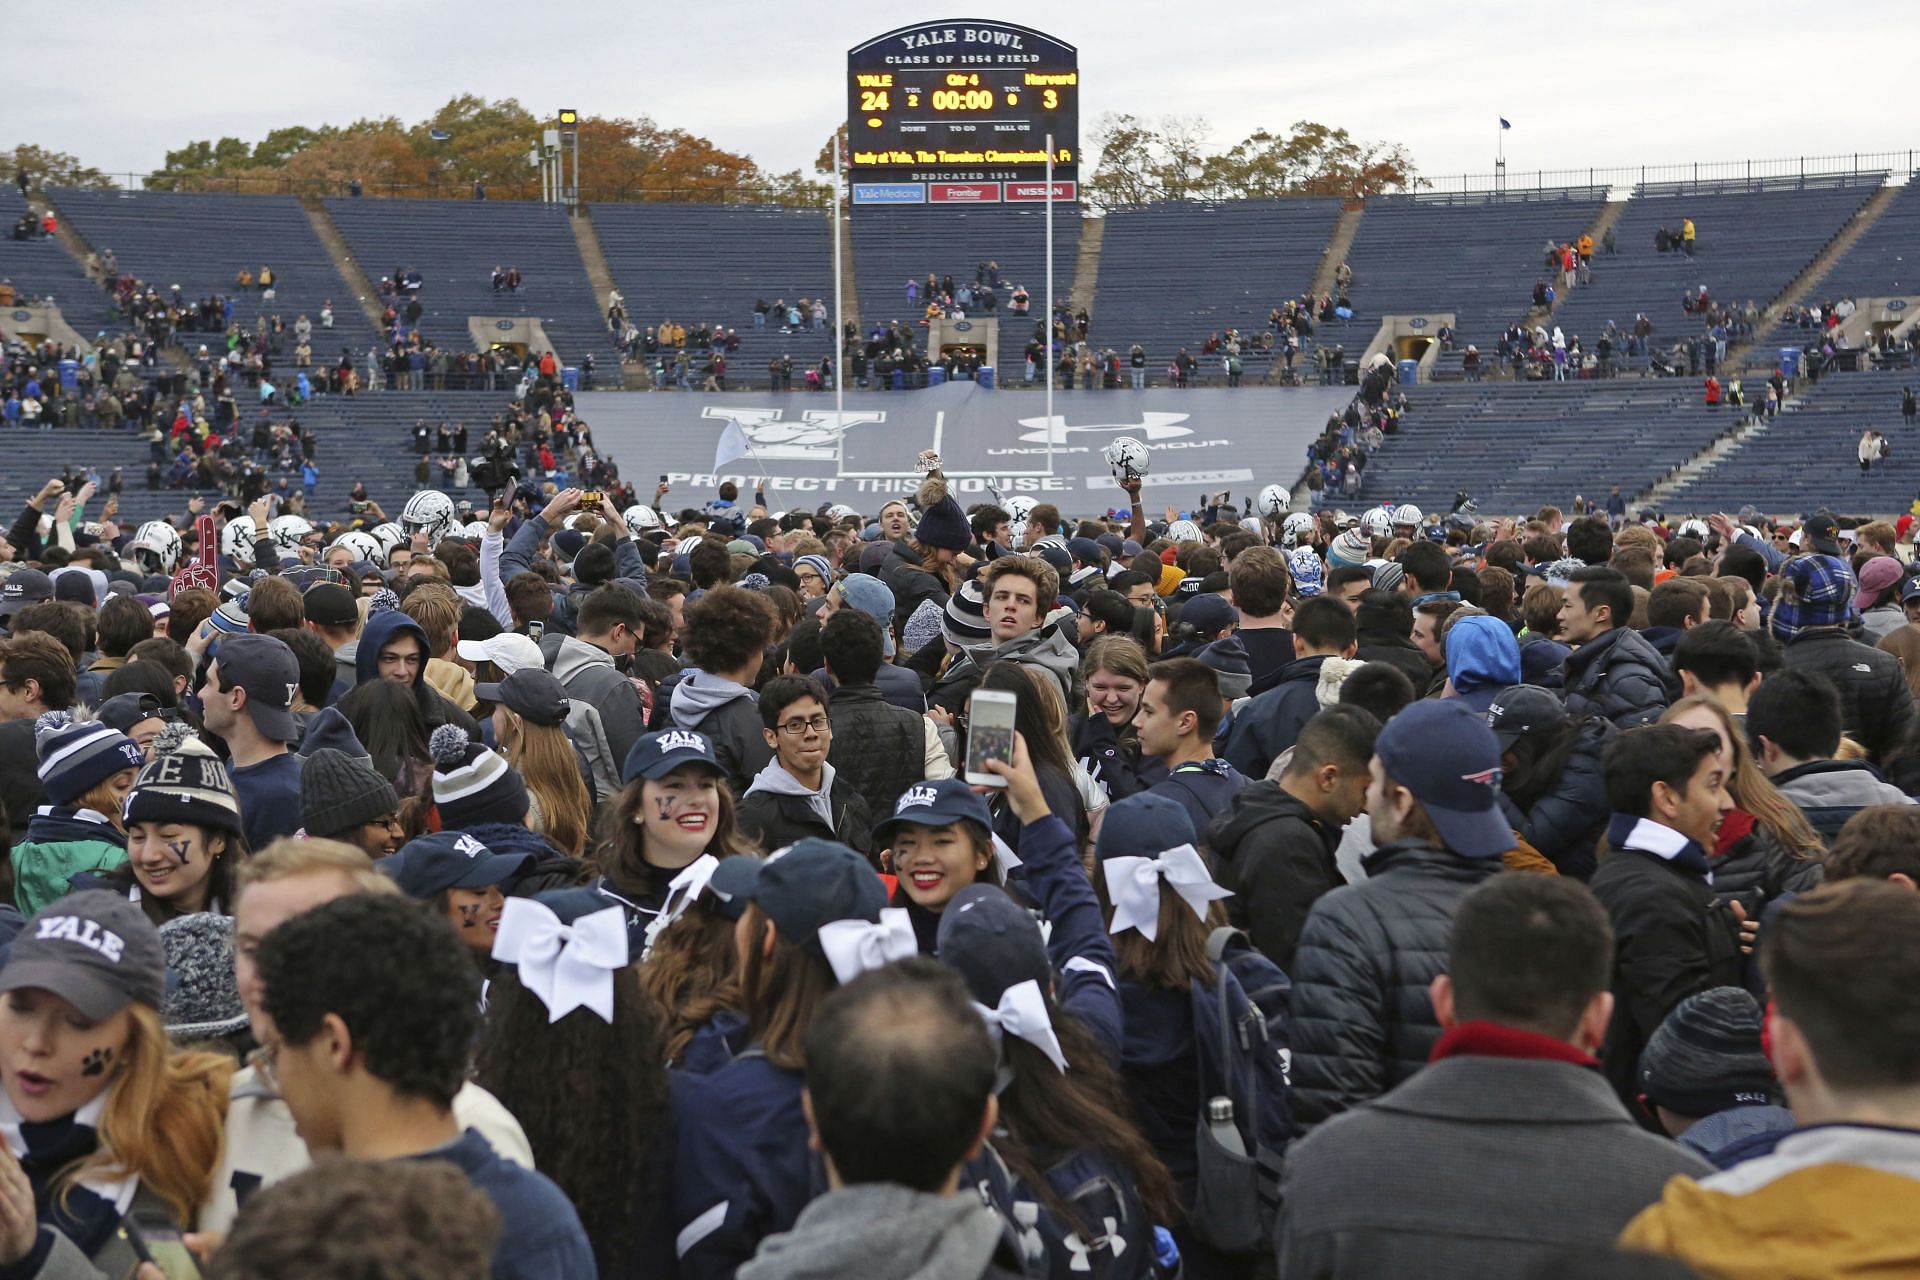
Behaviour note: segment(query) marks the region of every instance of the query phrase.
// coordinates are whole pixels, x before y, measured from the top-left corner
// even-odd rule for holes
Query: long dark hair
[[[603,1276],[627,1272],[645,1222],[639,1208],[660,1203],[653,1149],[668,1125],[670,1091],[665,1063],[663,1014],[631,966],[614,974],[614,1018],[610,1024],[588,1009],[577,1009],[550,1024],[547,1007],[520,984],[515,968],[503,965],[488,989],[488,1011],[476,1057],[477,1079],[521,1122],[539,1167],[577,1207]]]
[[[1113,1161],[1136,1190],[1151,1221],[1173,1222],[1179,1210],[1172,1177],[1134,1123],[1125,1086],[1096,1040],[1078,1019],[1062,1010],[1048,991],[1043,998],[1069,1069],[1062,1074],[1039,1048],[1011,1034],[1003,1038],[1003,1058],[1012,1080],[999,1095],[1000,1120],[1004,1130],[993,1135],[993,1148],[1055,1216],[1086,1233],[1076,1214],[1055,1193],[1043,1173],[1081,1148],[1092,1146]]]
[[[1073,763],[1062,747],[1060,730],[1047,714],[1035,681],[1053,678],[1045,669],[1035,670],[1015,662],[999,661],[988,668],[980,680],[980,688],[1016,694],[1015,729],[1025,740],[1030,758],[1037,773],[1053,772],[1071,782]]]
[[[1523,812],[1529,811],[1560,782],[1568,761],[1587,728],[1583,718],[1569,717],[1545,731],[1526,735],[1516,740],[1510,750],[1515,759],[1515,765],[1503,773],[1502,786],[1507,795]]]
[[[749,1018],[748,1035],[772,1065],[794,1071],[805,1069],[804,1040],[818,1007],[839,985],[825,957],[803,947],[800,940],[776,935],[770,955],[763,955],[766,932],[772,925],[757,904],[749,906],[745,918],[749,943],[741,973],[742,1000]]]
[[[378,772],[397,786],[403,796],[420,793],[419,775],[431,773],[428,737],[430,729],[411,690],[393,681],[376,679],[359,683],[336,704],[371,757]]]

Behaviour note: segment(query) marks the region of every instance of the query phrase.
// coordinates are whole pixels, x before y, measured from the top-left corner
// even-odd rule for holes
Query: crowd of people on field
[[[177,1239],[215,1276],[320,1277],[374,1264],[403,1277],[1134,1277],[1844,1274],[1920,1266],[1907,1215],[1920,1203],[1920,894],[1920,580],[1913,521],[1716,513],[1688,520],[1542,509],[1522,517],[1399,506],[1295,511],[1283,486],[1149,512],[1144,445],[1110,449],[1118,506],[990,492],[965,504],[933,455],[910,494],[782,510],[727,481],[684,507],[633,493],[550,375],[484,432],[478,506],[440,488],[354,495],[335,512],[273,487],[128,527],[78,474],[49,480],[0,539],[0,1055],[0,1267],[20,1276],[159,1279]],[[1315,474],[1378,446],[1409,408],[1378,365],[1314,448]],[[309,434],[267,417],[212,450],[271,457]],[[411,428],[420,465],[467,454],[463,422]]]

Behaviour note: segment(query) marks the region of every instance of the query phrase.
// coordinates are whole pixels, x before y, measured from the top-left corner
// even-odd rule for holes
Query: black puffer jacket
[[[1617,731],[1609,720],[1590,718],[1585,724],[1554,785],[1524,812],[1503,792],[1500,803],[1515,831],[1552,863],[1560,873],[1587,881],[1595,870],[1598,841],[1604,834],[1611,812],[1605,788],[1602,753]]]
[[[1756,891],[1761,903],[1769,903],[1788,893],[1799,894],[1818,888],[1823,881],[1823,866],[1818,858],[1795,857],[1768,827],[1756,823],[1722,855],[1711,859],[1715,898],[1723,903],[1739,897],[1750,908]],[[1728,815],[1729,822],[1742,815],[1737,813]]]
[[[1643,636],[1628,628],[1616,628],[1580,646],[1567,658],[1564,670],[1565,701],[1570,714],[1603,717],[1622,729],[1655,722],[1668,705],[1681,696],[1681,686],[1663,658]]]
[[[942,579],[928,570],[904,541],[893,543],[891,554],[878,565],[874,574],[893,592],[895,600],[894,627],[896,633],[903,631],[907,622],[923,601],[932,600],[944,604],[951,593]]]
[[[1916,708],[1898,659],[1893,654],[1853,640],[1836,628],[1801,633],[1784,646],[1782,657],[1785,667],[1827,676],[1840,692],[1844,733],[1865,747],[1874,761],[1882,761],[1905,741],[1916,725]]]
[[[1427,987],[1445,969],[1453,915],[1465,894],[1502,867],[1499,858],[1472,859],[1410,840],[1383,844],[1363,861],[1369,879],[1334,890],[1316,901],[1300,937],[1292,973],[1294,1122],[1300,1132],[1393,1088],[1425,1065],[1440,1034]]]
[[[1347,883],[1334,858],[1341,834],[1275,781],[1264,780],[1248,784],[1235,795],[1229,807],[1215,815],[1206,834],[1214,859],[1217,882],[1235,895],[1225,901],[1231,924],[1248,932],[1254,946],[1282,969],[1291,972],[1302,930],[1314,903],[1330,891]]]

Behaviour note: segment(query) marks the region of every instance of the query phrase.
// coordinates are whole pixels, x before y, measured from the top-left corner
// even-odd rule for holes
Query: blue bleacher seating
[[[740,349],[729,357],[728,386],[766,386],[768,359],[790,354],[798,367],[814,363],[832,351],[831,328],[781,335],[784,320],[769,319],[767,328],[754,328],[753,303],[832,297],[831,227],[824,210],[742,205],[628,203],[597,205],[593,212],[594,224],[614,279],[622,290],[631,322],[643,330],[673,320],[691,331],[698,323],[735,329],[741,338]]]
[[[1669,507],[1696,512],[1735,510],[1747,503],[1773,514],[1803,515],[1824,504],[1846,512],[1905,513],[1916,496],[1915,460],[1920,458],[1920,437],[1906,431],[1900,415],[1902,387],[1920,385],[1912,370],[1829,374],[1789,399],[1773,423],[1681,488]],[[1863,428],[1878,429],[1889,438],[1889,456],[1864,477],[1860,474],[1856,449]],[[1764,391],[1757,376],[1743,386],[1749,401]]]
[[[897,208],[858,206],[853,210],[852,233],[863,332],[895,320],[917,324],[926,303],[924,293],[913,307],[906,302],[905,283],[911,277],[923,286],[929,272],[971,282],[980,261],[997,261],[1001,268],[998,368],[1001,383],[1015,382],[1023,375],[1023,351],[1033,335],[1033,324],[1044,318],[1045,235],[1043,207],[1035,205]],[[1065,305],[1072,292],[1080,230],[1080,212],[1077,205],[1056,205],[1054,212],[1054,288],[1056,304]],[[1024,285],[1031,296],[1031,315],[1026,321],[1009,313],[1007,302],[1015,285]]]
[[[1133,209],[1113,209],[1105,219],[1090,340],[1126,355],[1136,342],[1145,347],[1151,379],[1158,385],[1181,346],[1198,358],[1206,338],[1231,326],[1241,332],[1243,342],[1266,330],[1272,307],[1303,294],[1311,284],[1342,206],[1337,197],[1219,203],[1164,202]],[[1247,380],[1257,381],[1270,360],[1247,348],[1243,358]],[[1202,365],[1202,376],[1219,373]]]
[[[1873,194],[1885,174],[1828,179],[1825,186],[1730,185],[1637,190],[1614,227],[1618,253],[1594,256],[1594,282],[1561,297],[1554,321],[1568,337],[1579,336],[1590,349],[1609,319],[1629,330],[1637,313],[1645,313],[1653,323],[1655,344],[1666,345],[1700,331],[1702,323],[1682,310],[1681,296],[1705,285],[1716,303],[1739,307],[1750,299],[1763,311]],[[1655,233],[1662,224],[1677,234],[1687,216],[1696,222],[1696,249],[1692,258],[1679,251],[1656,252]]]
[[[1437,384],[1419,387],[1411,394],[1412,410],[1365,469],[1359,500],[1328,497],[1329,505],[1372,505],[1384,501],[1412,501],[1424,509],[1448,510],[1456,491],[1465,490],[1489,514],[1530,510],[1545,502],[1567,506],[1576,494],[1602,499],[1614,483],[1630,494],[1643,489],[1694,455],[1735,424],[1729,410],[1706,411],[1693,381],[1681,379],[1632,379],[1601,382]]]
[[[211,294],[232,297],[235,321],[250,329],[259,315],[281,315],[290,329],[302,313],[316,321],[323,302],[332,299],[338,343],[363,349],[373,335],[296,197],[285,196],[63,189],[52,193],[54,201],[96,252],[112,249],[120,268],[156,287],[164,295],[176,283],[189,304]],[[256,275],[267,264],[275,273],[275,300],[264,303],[257,288],[236,289],[235,276],[243,267]],[[316,332],[316,359],[326,351]]]
[[[1354,359],[1374,335],[1382,315],[1454,312],[1457,349],[1475,343],[1485,357],[1493,351],[1500,331],[1527,313],[1546,240],[1567,241],[1578,237],[1600,209],[1605,192],[1595,188],[1571,188],[1473,197],[1391,196],[1370,198],[1346,259],[1354,275],[1351,297],[1356,317],[1346,326],[1322,326],[1321,340],[1340,341]]]
[[[437,345],[456,350],[472,350],[467,320],[472,315],[537,316],[559,359],[572,366],[589,350],[603,365],[613,361],[615,348],[604,322],[604,297],[596,300],[563,207],[529,202],[373,199],[327,198],[325,206],[371,281],[413,267],[423,274],[421,333]],[[525,282],[517,293],[492,291],[493,267],[518,266]]]
[[[28,206],[13,185],[0,186],[0,279],[10,280],[19,297],[52,297],[69,326],[89,341],[102,331],[116,335],[126,328],[116,315],[108,294],[88,278],[57,238],[16,241],[6,234]]]

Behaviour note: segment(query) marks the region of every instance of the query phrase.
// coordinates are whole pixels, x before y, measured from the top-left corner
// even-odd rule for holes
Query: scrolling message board
[[[848,151],[854,177],[919,183],[1029,182],[1044,178],[1049,134],[1053,135],[1055,178],[1071,182],[1077,175],[1080,84],[1075,48],[1029,28],[993,21],[951,20],[918,24],[874,38],[848,52]]]

